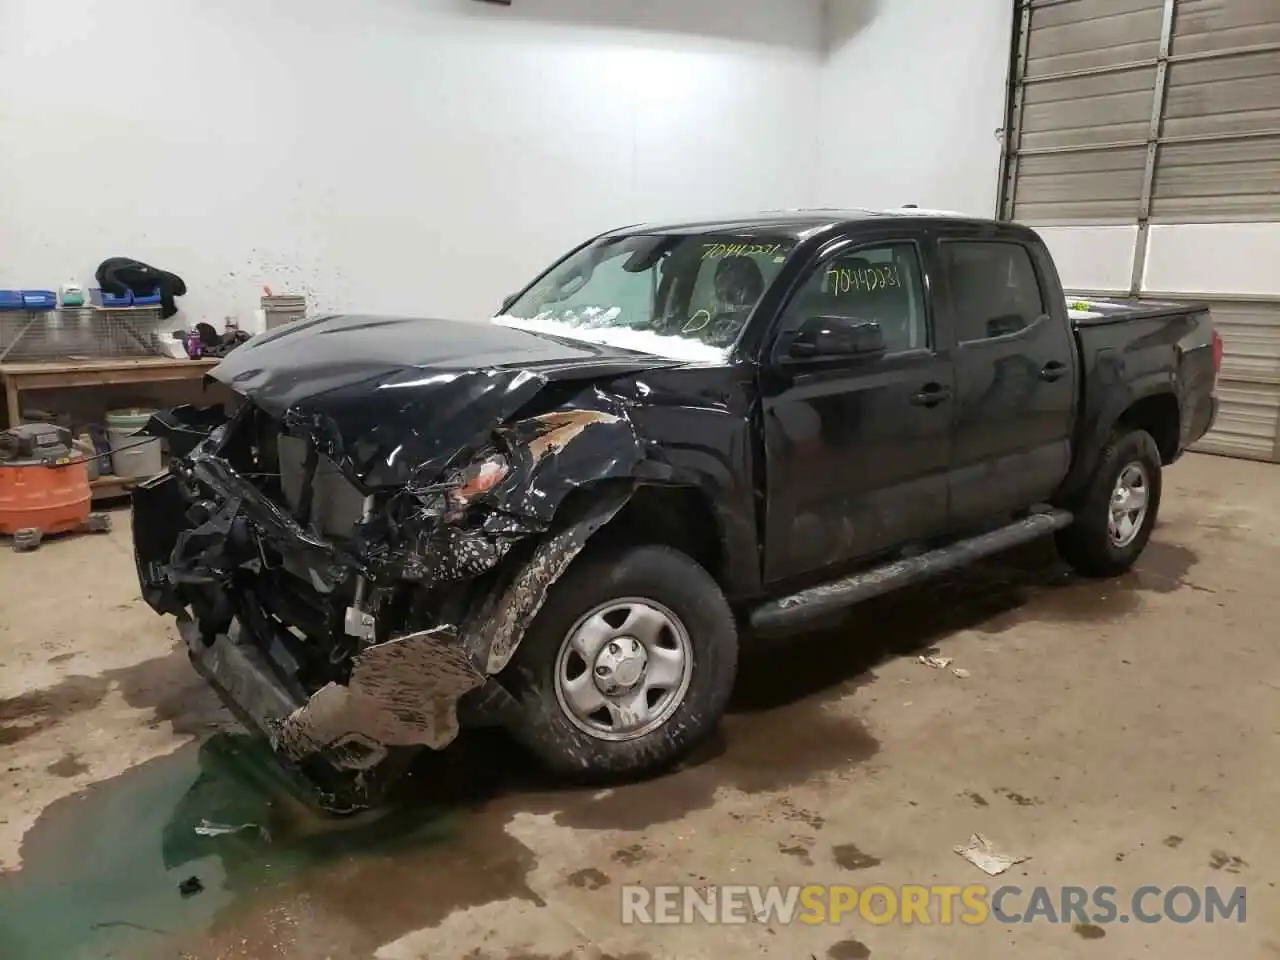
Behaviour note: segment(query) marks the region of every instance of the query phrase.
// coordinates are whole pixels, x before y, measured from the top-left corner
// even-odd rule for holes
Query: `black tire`
[[[724,712],[735,681],[738,655],[737,622],[717,583],[701,566],[685,554],[665,546],[641,545],[585,552],[550,589],[545,603],[524,637],[504,677],[521,705],[520,719],[511,726],[512,733],[556,775],[578,782],[594,783],[636,779],[654,774],[677,763],[712,734]],[[619,598],[640,598],[658,602],[679,620],[687,633],[693,653],[688,686],[679,705],[660,727],[629,740],[604,740],[586,732],[570,720],[556,695],[555,676],[561,646],[579,619],[600,605]]]
[[[1058,532],[1056,542],[1060,556],[1078,573],[1092,577],[1113,577],[1129,570],[1144,550],[1156,523],[1162,491],[1161,457],[1154,439],[1144,430],[1118,430],[1104,448],[1088,487],[1073,508],[1075,518],[1072,525]],[[1108,529],[1112,495],[1123,471],[1131,464],[1141,465],[1147,480],[1147,508],[1136,535],[1127,544],[1116,545]]]

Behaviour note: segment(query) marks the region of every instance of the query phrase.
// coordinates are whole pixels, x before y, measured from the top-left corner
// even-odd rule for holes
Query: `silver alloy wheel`
[[[625,741],[641,737],[664,725],[684,700],[692,676],[693,656],[690,635],[681,620],[665,606],[651,599],[630,597],[611,600],[588,611],[573,625],[562,642],[555,664],[555,694],[564,714],[579,730],[606,741]]]
[[[1147,472],[1140,462],[1131,462],[1121,470],[1111,497],[1109,509],[1108,530],[1112,544],[1119,548],[1127,547],[1135,540],[1143,526],[1149,504],[1149,486]]]

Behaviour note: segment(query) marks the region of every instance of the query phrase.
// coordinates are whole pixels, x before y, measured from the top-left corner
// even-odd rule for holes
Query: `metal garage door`
[[[1078,292],[1204,299],[1212,303],[1226,346],[1219,423],[1200,448],[1213,452],[1280,461],[1280,157],[1280,0],[1018,0],[1000,214],[1040,227],[1063,268],[1064,282]]]

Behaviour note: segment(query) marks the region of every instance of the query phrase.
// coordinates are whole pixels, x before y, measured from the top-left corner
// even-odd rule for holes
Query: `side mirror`
[[[519,294],[510,294],[502,300],[498,315],[505,315],[518,298]]]
[[[811,318],[803,324],[790,345],[789,353],[792,358],[807,359],[846,357],[872,357],[886,352],[886,345],[879,323],[852,317],[834,316],[817,316]]]

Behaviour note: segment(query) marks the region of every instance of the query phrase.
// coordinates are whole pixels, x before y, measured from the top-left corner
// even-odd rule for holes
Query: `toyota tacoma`
[[[1222,346],[1205,305],[1067,299],[1046,244],[1029,227],[906,208],[899,211],[788,212],[741,219],[625,228],[593,238],[565,255],[485,322],[343,315],[308,319],[251,339],[210,372],[236,401],[159,413],[145,429],[168,440],[171,467],[134,491],[133,531],[142,596],[158,613],[175,616],[195,667],[335,811],[374,804],[419,750],[444,748],[466,724],[502,724],[559,775],[590,781],[640,777],[676,763],[716,728],[732,689],[742,637],[802,630],[860,601],[1035,538],[1053,536],[1063,559],[1085,576],[1123,573],[1142,552],[1158,516],[1164,470],[1212,426]]]

